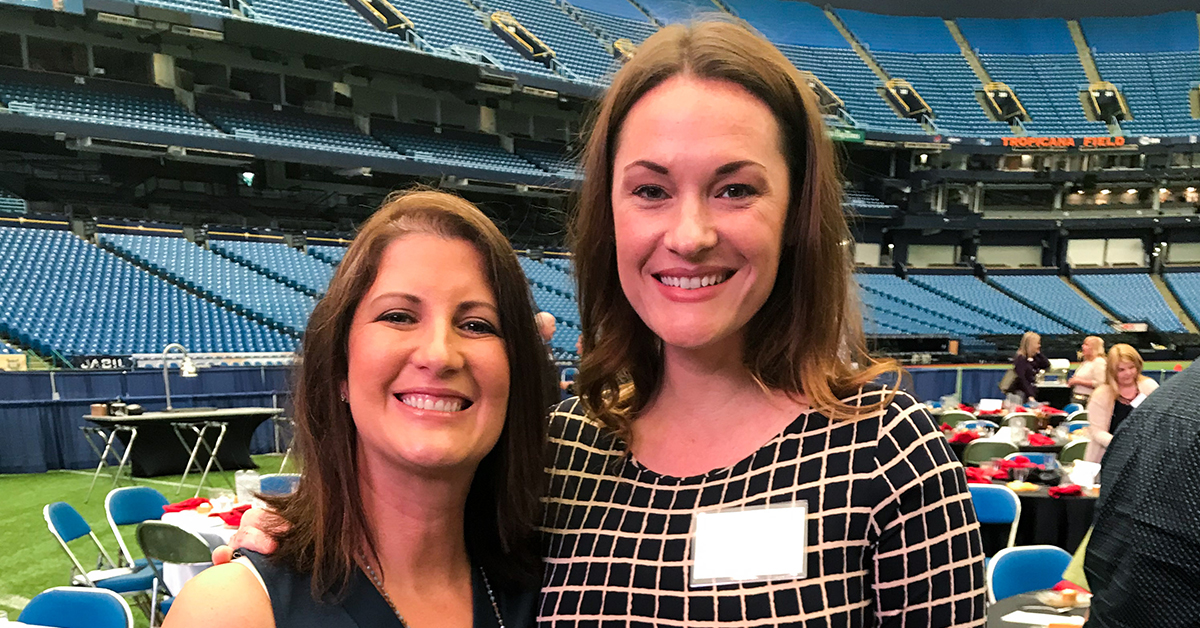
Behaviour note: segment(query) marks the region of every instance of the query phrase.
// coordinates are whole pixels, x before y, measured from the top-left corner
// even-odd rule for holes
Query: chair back
[[[1064,447],[1059,457],[1060,464],[1066,465],[1074,462],[1083,459],[1086,453],[1087,447],[1090,441],[1085,439],[1071,442]]]
[[[43,509],[43,515],[50,533],[54,536],[72,563],[73,567],[84,579],[89,586],[95,586],[88,576],[88,571],[83,566],[68,545],[72,541],[79,539],[85,536],[90,538],[97,549],[102,563],[109,567],[115,567],[115,563],[96,537],[89,525],[73,507],[63,501],[46,505]]]
[[[972,484],[968,485],[978,520],[982,524],[1010,524],[1010,530],[1007,540],[1006,547],[1012,547],[1015,543],[1015,538],[1021,513],[1021,505],[1019,496],[1011,489],[1001,485]]]
[[[1024,420],[1025,427],[1032,429],[1036,428],[1038,421],[1037,416],[1031,413],[1025,412],[1015,412],[1007,415],[1003,418],[1002,423],[1005,426],[1010,426],[1013,420],[1020,418]]]
[[[989,602],[994,603],[999,600],[1023,593],[1053,588],[1062,580],[1062,575],[1071,561],[1071,555],[1061,548],[1048,545],[1035,545],[1006,548],[997,553],[988,563],[987,584]]]
[[[1062,409],[1069,415],[1075,412],[1083,410],[1083,406],[1078,403],[1069,403]]]
[[[1018,451],[1005,456],[1005,460],[1012,460],[1018,457],[1024,457],[1034,464],[1044,465],[1048,464],[1052,461],[1057,459],[1057,455],[1053,453],[1043,452],[1022,452]]]
[[[271,496],[281,496],[288,495],[296,491],[300,478],[300,474],[290,473],[280,473],[276,474],[266,474],[260,477],[260,494]]]
[[[973,430],[985,427],[998,431],[999,427],[994,421],[979,419],[975,419],[977,420],[964,421],[958,425],[964,428]]]
[[[155,560],[179,564],[199,564],[211,562],[211,550],[207,542],[197,535],[172,524],[159,521],[145,521],[138,525],[136,535],[140,547],[153,566]]]
[[[133,628],[133,618],[131,610],[127,603],[119,594],[105,589],[70,587],[55,587],[38,594],[23,609],[18,619],[20,623],[57,628]]]
[[[938,418],[942,424],[946,424],[953,428],[964,421],[974,420],[976,417],[974,415],[964,411],[958,410],[950,410],[941,414]]]
[[[133,564],[133,559],[118,526],[135,524],[150,520],[159,520],[164,512],[162,508],[170,503],[160,492],[153,488],[144,486],[116,488],[108,493],[105,500],[105,509],[109,524],[118,543],[123,558],[129,564]]]
[[[1080,429],[1086,428],[1089,426],[1089,422],[1086,420],[1081,421],[1070,421],[1065,423],[1066,429],[1068,433],[1072,433]]]
[[[1077,411],[1069,413],[1065,420],[1067,422],[1082,422],[1085,424],[1088,422],[1089,416],[1085,408]]]
[[[1018,451],[1017,447],[1010,442],[1001,440],[978,439],[969,443],[964,450],[962,464],[979,464],[997,458],[1003,458],[1009,454]]]

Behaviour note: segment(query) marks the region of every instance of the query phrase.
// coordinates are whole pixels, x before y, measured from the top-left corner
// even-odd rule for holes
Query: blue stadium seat
[[[498,136],[461,131],[436,129],[425,125],[407,124],[373,118],[371,128],[372,134],[397,152],[418,161],[451,166],[483,169],[522,175],[547,176],[547,171],[520,156],[507,152],[500,144]]]
[[[287,285],[298,288],[312,295],[323,295],[333,274],[333,269],[329,264],[281,243],[255,242],[227,240],[209,240],[209,249]]]
[[[1114,274],[1077,274],[1073,276],[1074,283],[1115,314],[1123,318],[1124,322],[1137,321],[1146,321],[1159,331],[1170,332],[1186,332],[1185,328],[1168,306],[1148,274],[1142,273]]]
[[[1163,274],[1163,279],[1192,321],[1200,325],[1200,272],[1169,272]]]
[[[317,245],[309,244],[307,247],[308,254],[327,263],[335,266],[340,263],[345,254],[347,247],[341,246]]]
[[[1089,303],[1057,275],[1046,275],[990,274],[988,280],[1029,303],[1034,303],[1068,322],[1086,333],[1099,334],[1108,333],[1112,330],[1107,324],[1107,317]]]
[[[957,274],[952,275],[936,274],[910,274],[909,279],[912,283],[923,287],[941,296],[975,310],[1000,319],[1015,327],[1044,334],[1054,335],[1074,333],[1076,331],[1036,311],[971,275]]]

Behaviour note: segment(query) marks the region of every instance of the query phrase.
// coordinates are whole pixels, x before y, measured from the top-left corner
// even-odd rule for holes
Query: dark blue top
[[[355,571],[344,599],[336,604],[314,600],[310,591],[310,575],[299,573],[284,565],[269,560],[267,556],[243,549],[243,554],[256,568],[265,585],[271,602],[276,628],[399,628],[401,624],[392,609],[364,573]],[[538,592],[537,588],[515,591],[497,589],[493,582],[496,601],[507,628],[525,628],[534,626]],[[494,628],[498,626],[493,608],[479,570],[472,569],[473,628]]]

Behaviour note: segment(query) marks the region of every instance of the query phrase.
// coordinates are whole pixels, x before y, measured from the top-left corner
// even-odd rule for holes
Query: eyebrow
[[[738,171],[749,166],[754,166],[763,167],[758,162],[751,160],[738,160],[723,165],[717,168],[715,172],[716,176],[724,176]],[[640,166],[662,175],[668,174],[669,170],[667,167],[651,161],[645,160],[636,160],[625,167],[625,172],[635,167]]]
[[[424,301],[419,297],[410,293],[400,292],[388,292],[379,295],[372,299],[372,303],[387,299],[394,298],[402,299],[414,305],[421,305]],[[456,312],[462,312],[477,308],[482,308],[489,309],[499,316],[499,310],[497,306],[487,301],[473,300],[460,302],[456,307]]]

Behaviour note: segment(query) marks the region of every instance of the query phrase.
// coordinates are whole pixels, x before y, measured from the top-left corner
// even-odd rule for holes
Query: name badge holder
[[[788,503],[697,513],[692,522],[691,566],[689,570],[689,587],[695,589],[735,583],[749,584],[781,580],[797,580],[807,577],[808,504],[804,499]]]

